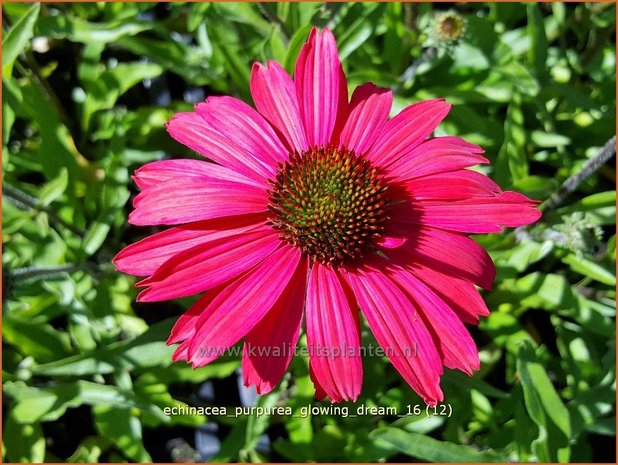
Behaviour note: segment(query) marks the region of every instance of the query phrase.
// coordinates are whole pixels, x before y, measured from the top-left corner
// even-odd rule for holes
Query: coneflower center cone
[[[388,203],[387,192],[388,186],[369,161],[349,150],[332,146],[291,154],[289,160],[280,165],[276,176],[272,183],[269,208],[273,215],[270,219],[271,225],[281,231],[282,239],[299,248],[310,258],[326,264],[339,265],[355,261],[362,256],[383,233]]]

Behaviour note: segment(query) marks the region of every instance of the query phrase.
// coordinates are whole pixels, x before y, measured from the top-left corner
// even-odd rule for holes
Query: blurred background
[[[2,321],[3,461],[107,462],[138,461],[400,461],[605,461],[615,461],[615,140],[615,4],[421,3],[97,3],[2,4],[2,172],[3,316]],[[258,398],[238,383],[239,358],[224,358],[195,371],[183,363],[171,364],[172,349],[163,344],[174,321],[192,301],[137,304],[133,278],[116,272],[110,260],[124,246],[156,231],[126,223],[136,189],[130,178],[136,167],[155,159],[197,156],[168,137],[163,125],[175,112],[187,110],[209,95],[230,94],[250,102],[249,73],[252,62],[275,59],[290,72],[312,25],[333,28],[351,87],[369,81],[395,90],[394,113],[417,100],[442,96],[455,105],[437,133],[457,135],[482,146],[492,165],[480,168],[502,186],[543,201],[544,217],[534,226],[475,238],[490,251],[498,270],[494,291],[483,294],[493,314],[471,330],[480,350],[482,369],[471,378],[449,370],[443,377],[445,400],[453,415],[372,415],[344,418],[340,416],[165,416],[163,409],[170,406],[286,405],[296,409],[314,402],[305,359],[295,358],[282,384],[274,393]],[[406,407],[423,404],[385,359],[365,359],[365,384],[357,405]]]

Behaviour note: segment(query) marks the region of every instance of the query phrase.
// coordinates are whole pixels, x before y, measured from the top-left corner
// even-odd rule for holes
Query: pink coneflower
[[[168,344],[179,343],[173,360],[185,360],[195,367],[207,365],[244,337],[243,370],[245,385],[256,385],[258,393],[267,393],[279,383],[291,360],[304,317],[311,373],[318,399],[328,396],[332,402],[357,399],[362,387],[361,312],[376,339],[396,369],[425,402],[432,405],[444,399],[439,383],[444,366],[470,374],[479,367],[478,351],[463,323],[475,323],[489,313],[475,286],[491,289],[495,271],[489,255],[467,234],[496,232],[536,221],[540,216],[535,202],[516,192],[504,192],[490,178],[465,168],[486,162],[482,149],[456,137],[428,138],[452,107],[440,98],[411,105],[389,120],[393,93],[370,83],[357,87],[348,102],[347,85],[332,31],[314,29],[299,54],[293,80],[278,63],[253,64],[250,88],[257,110],[233,97],[210,97],[190,112],[176,114],[166,127],[173,138],[213,161],[171,160],[149,163],[136,171],[134,179],[140,190],[128,220],[135,225],[177,225],[126,247],[114,260],[119,270],[143,277],[138,301],[151,302],[205,293],[174,325]]]

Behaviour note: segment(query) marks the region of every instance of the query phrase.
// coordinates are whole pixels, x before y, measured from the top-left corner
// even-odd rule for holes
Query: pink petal
[[[196,112],[210,125],[243,150],[247,152],[269,168],[269,172],[274,175],[277,167],[277,163],[288,159],[288,151],[267,121],[252,107],[238,99],[225,96],[219,97],[209,97],[205,102],[196,105]]]
[[[135,208],[129,215],[129,223],[136,225],[146,225],[179,224],[229,216],[249,214],[267,211],[268,200],[268,194],[266,190],[245,184],[230,181],[220,180],[206,182],[198,177],[187,177],[158,183],[146,188],[136,196],[133,203]]]
[[[368,267],[361,270],[354,270],[345,275],[352,288],[363,313],[374,336],[394,366],[414,390],[431,406],[443,400],[443,394],[439,385],[443,370],[441,360],[430,334],[421,319],[415,316],[415,308],[401,290],[380,271]]]
[[[305,296],[305,286],[307,274],[307,261],[303,258],[290,282],[276,303],[266,315],[247,335],[243,349],[242,370],[245,386],[255,385],[258,394],[265,394],[271,391],[280,381],[293,357],[300,330]]]
[[[394,281],[398,283],[414,304],[437,344],[444,365],[453,369],[458,369],[472,376],[473,370],[478,370],[480,366],[477,348],[471,336],[455,313],[425,284],[413,275],[399,267],[391,267],[389,272]]]
[[[471,281],[487,289],[491,289],[495,274],[495,268],[491,259],[485,250],[472,239],[461,234],[434,228],[400,225],[393,223],[393,229],[398,228],[403,233],[407,233],[408,241],[395,252],[398,256],[405,257],[408,263],[417,263],[450,275]]]
[[[293,277],[301,259],[300,250],[284,245],[265,260],[232,283],[214,299],[196,325],[196,330],[189,349],[189,361],[194,367],[205,365],[220,356],[230,347],[252,330],[280,298]]]
[[[408,106],[397,115],[387,122],[377,139],[367,153],[367,158],[382,167],[387,167],[402,158],[409,156],[410,152],[429,136],[448,113],[452,106],[441,99],[434,99],[421,102]]]
[[[187,361],[188,357],[188,351],[190,343],[189,339],[184,341],[177,347],[172,356],[172,361],[174,362],[183,361]]]
[[[152,274],[166,261],[177,254],[201,244],[209,243],[222,238],[239,234],[257,228],[267,220],[263,214],[255,215],[241,215],[197,222],[171,228],[147,237],[126,247],[116,255],[113,261],[119,271],[139,276],[146,276]]]
[[[219,165],[200,160],[186,159],[174,159],[172,160],[164,160],[152,162],[145,165],[136,170],[133,179],[139,188],[143,189],[165,181],[189,177],[196,177],[202,179],[204,183],[219,180],[230,181],[262,188],[263,183],[242,175],[237,172]]]
[[[382,248],[395,249],[401,246],[406,242],[407,238],[405,237],[382,236],[374,243],[378,246]]]
[[[149,286],[138,295],[138,301],[156,301],[167,300],[196,294],[226,282],[242,273],[268,257],[281,243],[277,235],[268,226],[263,229],[239,234],[198,245],[175,255],[158,268],[152,276],[141,281],[137,285],[142,287]]]
[[[307,342],[311,365],[316,379],[333,402],[339,402],[343,400],[356,400],[361,391],[362,381],[362,365],[360,353],[360,337],[355,316],[356,308],[346,295],[336,271],[315,261],[309,273],[306,302],[306,320]]]
[[[307,41],[301,50],[296,65],[294,78],[300,111],[309,145],[320,147],[329,145],[337,122],[347,103],[347,86],[339,58],[334,36],[330,30],[325,29],[320,32],[314,27]]]
[[[393,97],[391,91],[386,89],[375,86],[373,83],[368,83],[356,88],[351,99],[349,116],[341,133],[339,142],[342,146],[352,150],[359,155],[364,154],[379,135],[387,120],[391,109]]]
[[[226,286],[220,286],[216,288],[209,290],[182,315],[178,319],[172,329],[170,335],[165,343],[169,345],[192,338],[195,333],[195,326],[199,318],[214,299],[223,289]]]
[[[228,138],[217,131],[196,113],[181,112],[176,114],[167,124],[167,130],[174,139],[202,155],[244,176],[263,184],[274,175],[273,168],[234,143]]]
[[[200,320],[200,318],[206,318],[209,313],[206,313],[212,302],[225,288],[227,284],[224,284],[208,291],[199,299],[181,316],[172,329],[166,345],[170,345],[178,342],[182,342],[175,351],[172,357],[173,361],[183,360],[188,362],[188,354],[192,338],[196,332],[196,325]]]
[[[540,203],[515,192],[507,191],[497,196],[453,201],[421,201],[416,204],[421,212],[419,222],[436,227],[467,233],[486,233],[501,232],[504,227],[516,227],[536,222],[543,214],[535,207]]]
[[[488,177],[480,173],[468,170],[460,170],[458,171],[448,172],[425,176],[418,178],[412,179],[404,183],[405,188],[409,191],[414,199],[447,200],[460,200],[478,197],[496,197],[502,193],[500,187]]]
[[[446,275],[436,270],[423,265],[417,262],[410,266],[410,271],[416,276],[430,286],[434,291],[458,316],[463,321],[467,323],[478,324],[479,320],[478,316],[488,316],[490,313],[483,299],[473,283],[464,279]]]
[[[390,175],[399,180],[406,180],[443,172],[458,170],[476,165],[490,163],[487,159],[481,155],[484,151],[479,147],[456,137],[438,137],[424,141],[414,149],[406,156],[400,158],[389,166]]]
[[[277,63],[269,60],[267,68],[259,63],[254,63],[251,74],[251,93],[257,109],[282,135],[287,148],[291,152],[296,151],[303,154],[309,147],[300,114],[299,105],[294,84],[287,72]]]
[[[309,370],[310,378],[314,386],[315,390],[315,399],[319,401],[323,401],[327,396],[326,392],[321,385],[317,377],[316,376],[310,361],[309,366]]]

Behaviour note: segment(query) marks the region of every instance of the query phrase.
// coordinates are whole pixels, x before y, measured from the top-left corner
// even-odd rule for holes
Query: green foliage
[[[217,461],[512,461],[613,461],[615,429],[615,169],[608,163],[582,182],[562,204],[547,210],[537,226],[477,237],[497,264],[495,288],[483,295],[492,313],[474,332],[483,366],[472,378],[447,369],[442,385],[451,415],[425,414],[424,405],[384,359],[364,359],[365,384],[359,403],[346,405],[353,414],[358,406],[396,408],[399,415],[217,416],[166,415],[163,409],[189,403],[202,381],[231,377],[239,366],[239,358],[224,358],[198,370],[170,360],[173,349],[164,344],[172,325],[190,300],[146,307],[135,303],[134,279],[115,272],[111,259],[121,248],[153,231],[129,227],[126,220],[135,187],[129,177],[139,165],[165,157],[194,156],[166,135],[164,124],[176,111],[186,111],[203,95],[231,94],[250,102],[249,81],[251,63],[276,59],[290,72],[312,25],[333,28],[351,88],[368,81],[394,89],[394,113],[420,99],[443,97],[455,105],[437,133],[456,135],[483,146],[492,166],[477,168],[508,188],[544,202],[615,134],[615,5],[610,3],[511,3],[457,4],[454,11],[465,19],[465,34],[458,42],[442,41],[434,29],[436,15],[444,10],[438,3],[77,3],[45,4],[4,3],[3,80],[3,407],[3,458],[9,461],[171,461],[157,442],[182,436],[193,446],[193,429],[209,420],[226,432]],[[259,398],[257,406],[288,405],[296,412],[315,401],[305,359],[295,359],[285,379],[273,393]],[[261,435],[269,433],[273,450],[265,457],[258,446]],[[67,450],[58,431],[66,429],[74,439]]]
[[[18,56],[27,45],[33,34],[33,27],[38,17],[40,9],[40,4],[33,4],[31,8],[17,21],[6,36],[2,45],[3,65],[2,73],[3,77],[10,77],[12,74],[13,65]]]

